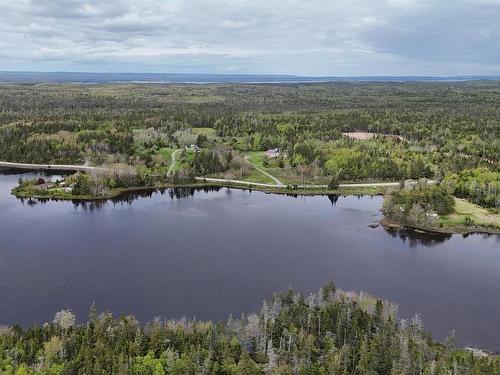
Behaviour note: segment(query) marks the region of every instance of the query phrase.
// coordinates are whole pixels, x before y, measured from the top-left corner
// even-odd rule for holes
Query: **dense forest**
[[[133,316],[114,317],[109,313],[97,313],[95,307],[91,308],[87,322],[79,325],[69,309],[58,312],[51,323],[24,329],[18,326],[0,328],[0,373],[7,375],[42,374],[46,375],[77,374],[107,375],[112,374],[156,375],[169,374],[238,374],[242,375],[273,374],[360,374],[421,375],[500,374],[500,358],[484,352],[454,348],[453,331],[444,343],[437,343],[424,331],[422,322],[418,315],[409,320],[397,320],[397,305],[367,295],[336,290],[334,283],[329,283],[317,293],[306,297],[291,290],[283,294],[275,294],[271,300],[264,303],[261,311],[237,319],[230,317],[226,323],[204,322],[186,319],[174,320],[156,319],[142,326]]]
[[[164,173],[169,161],[166,152],[196,144],[207,152],[196,158],[184,155],[180,160],[179,171],[198,175],[228,173],[237,176],[250,174],[242,156],[247,152],[276,148],[281,151],[280,160],[270,160],[285,180],[328,181],[333,175],[341,181],[374,181],[444,177],[448,173],[458,173],[464,169],[484,168],[499,173],[500,138],[498,132],[500,128],[500,82],[477,81],[461,83],[354,83],[249,85],[233,84],[193,85],[138,85],[131,84],[109,85],[45,84],[0,85],[0,154],[2,160],[39,163],[120,164],[144,167],[157,173]],[[369,132],[378,136],[361,141],[342,135],[348,132]],[[195,129],[208,129],[214,132],[205,134]]]

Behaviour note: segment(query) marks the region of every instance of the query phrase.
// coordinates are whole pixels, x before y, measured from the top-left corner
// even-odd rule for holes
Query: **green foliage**
[[[423,178],[441,178],[447,173],[482,168],[498,173],[500,148],[500,139],[496,136],[499,129],[498,82],[468,82],[464,83],[389,83],[285,85],[206,85],[198,86],[146,85],[3,85],[0,91],[0,154],[3,160],[21,162],[82,164],[85,158],[93,163],[121,163],[155,170],[155,174],[165,173],[165,159],[156,157],[159,149],[168,147],[174,149],[194,144],[216,153],[221,145],[232,147],[236,151],[261,151],[271,148],[279,148],[287,158],[279,160],[280,168],[286,169],[291,180],[303,180],[305,167],[309,179],[323,178],[326,182],[335,171],[343,181],[419,179]],[[471,187],[469,181],[456,192],[486,207],[496,207],[498,202],[488,185],[480,184],[481,188]],[[358,141],[343,137],[342,132],[362,131],[380,135],[368,140]],[[227,171],[223,162],[222,170],[216,163],[209,167],[197,164],[196,170]],[[181,167],[187,174],[193,167],[193,160],[186,160]],[[382,134],[395,134],[405,138],[383,137]]]
[[[207,175],[224,171],[227,167],[229,163],[224,164],[221,160],[220,156],[217,152],[211,151],[203,150],[194,154],[193,168],[196,174],[201,175]]]
[[[453,212],[455,201],[448,188],[442,184],[435,184],[419,183],[413,186],[400,188],[392,191],[384,201],[384,212],[389,216],[403,222],[416,225],[427,225],[432,226],[436,220],[433,214],[445,215]]]
[[[165,369],[166,363],[165,358],[155,358],[154,352],[149,352],[148,354],[142,357],[140,356],[135,358],[133,365],[132,364],[131,374],[136,375],[161,375],[165,374]]]
[[[482,207],[500,209],[500,172],[491,170],[484,168],[478,168],[474,169],[465,170],[446,176],[443,182],[452,189],[454,195],[460,198],[466,198]]]
[[[361,153],[360,152],[350,148],[339,148],[334,151],[332,156],[326,162],[325,166],[327,171],[332,174],[335,173],[339,173],[343,178],[348,180],[355,176],[356,174],[355,170],[360,162]]]
[[[73,176],[73,178],[69,180],[74,183],[73,190],[73,194],[78,195],[87,195],[91,194],[92,183],[89,175],[82,173],[78,173]]]
[[[467,216],[464,219],[464,225],[467,226],[471,226],[475,223],[474,222],[471,217]]]
[[[328,187],[330,190],[334,190],[338,188],[339,186],[339,180],[338,175],[336,172],[332,177],[328,185]]]
[[[208,140],[207,136],[203,134],[199,134],[197,138],[196,145],[199,147],[204,147]]]
[[[397,305],[364,294],[346,293],[336,289],[334,283],[329,283],[317,293],[305,297],[290,290],[283,294],[275,294],[271,301],[266,301],[258,314],[252,314],[237,320],[230,318],[225,325],[184,319],[164,321],[158,318],[142,327],[132,316],[113,317],[110,313],[98,314],[93,306],[85,324],[62,328],[59,323],[25,329],[0,327],[0,373],[8,375],[26,374],[33,375],[91,374],[96,375],[120,374],[145,375],[176,374],[224,374],[247,375],[280,374],[388,374],[471,374],[498,375],[500,370],[500,358],[495,356],[476,356],[464,350],[453,349],[453,345],[435,343],[423,329],[419,317],[398,324],[396,315]],[[55,322],[69,312],[61,312]]]
[[[256,362],[251,359],[247,351],[243,350],[241,354],[240,359],[238,364],[237,373],[240,375],[260,375],[264,373],[260,367],[258,366]]]

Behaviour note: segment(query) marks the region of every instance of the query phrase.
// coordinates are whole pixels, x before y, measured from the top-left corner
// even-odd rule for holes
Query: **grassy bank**
[[[472,228],[482,228],[491,230],[500,233],[500,214],[489,211],[488,210],[470,202],[464,199],[455,198],[455,209],[453,213],[440,217],[438,224],[444,228],[450,228],[456,231],[463,232],[468,232]]]

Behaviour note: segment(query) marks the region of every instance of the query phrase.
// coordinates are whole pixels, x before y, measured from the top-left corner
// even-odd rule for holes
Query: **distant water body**
[[[176,189],[127,195],[107,202],[80,203],[15,199],[10,192],[20,175],[0,175],[0,324],[30,324],[50,321],[57,310],[71,308],[80,320],[86,319],[89,307],[95,302],[98,309],[134,315],[143,322],[158,316],[177,318],[183,316],[220,320],[259,310],[262,300],[271,296],[274,291],[285,291],[290,286],[306,294],[315,291],[331,279],[343,290],[362,290],[399,303],[401,318],[421,312],[426,328],[441,340],[455,327],[458,345],[475,345],[500,351],[500,236],[486,235],[428,237],[368,228],[380,218],[381,197],[330,196],[294,197],[228,189]]]
[[[264,83],[269,84],[276,83],[314,83],[337,82],[437,82],[481,80],[500,80],[500,76],[492,75],[436,77],[432,76],[373,76],[339,77],[332,76],[318,77],[287,75],[263,75],[241,74],[187,74],[165,73],[94,73],[72,72],[0,72],[0,83],[36,83],[45,82],[68,83],[135,83],[164,84],[168,83],[189,84],[234,83]]]

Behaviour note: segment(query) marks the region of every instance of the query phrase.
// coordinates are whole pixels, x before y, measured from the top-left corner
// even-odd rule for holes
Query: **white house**
[[[277,149],[270,149],[266,151],[266,156],[270,158],[275,158],[279,156],[280,154],[279,149],[275,148]]]
[[[198,152],[201,150],[200,147],[199,148],[196,144],[192,144],[189,146],[185,146],[185,150],[187,151],[189,150],[193,151]]]

